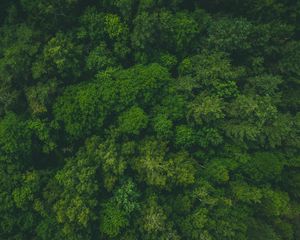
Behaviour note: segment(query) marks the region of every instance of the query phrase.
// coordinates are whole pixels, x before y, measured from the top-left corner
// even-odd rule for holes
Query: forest
[[[0,0],[0,240],[300,240],[300,0]]]

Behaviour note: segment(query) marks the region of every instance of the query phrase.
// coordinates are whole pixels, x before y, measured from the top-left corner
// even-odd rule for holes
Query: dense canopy
[[[8,240],[215,240],[300,240],[300,0],[54,0],[1,0],[0,5],[0,239]]]

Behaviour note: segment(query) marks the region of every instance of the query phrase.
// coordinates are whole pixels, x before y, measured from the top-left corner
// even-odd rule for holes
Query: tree
[[[131,107],[128,111],[124,112],[119,118],[119,127],[120,131],[126,134],[133,134],[137,135],[143,129],[147,127],[148,120],[147,116],[143,110],[141,108],[137,107]]]
[[[81,51],[81,47],[73,43],[71,39],[61,33],[57,33],[56,36],[52,37],[45,46],[43,50],[43,53],[39,59],[34,64],[32,68],[32,74],[35,79],[49,77],[56,78],[61,81],[65,80],[69,81],[73,81],[80,76],[81,73],[79,69],[81,64],[79,58]]]
[[[66,238],[75,239],[79,239],[83,237],[87,239],[91,238],[92,223],[96,220],[96,211],[98,204],[97,197],[100,193],[101,189],[99,186],[97,171],[100,165],[98,164],[99,159],[82,150],[77,155],[75,159],[67,159],[65,166],[54,175],[56,184],[60,187],[58,195],[53,205],[53,209],[57,222],[62,225],[62,232]],[[92,148],[88,145],[94,142],[88,142],[86,147]]]
[[[138,172],[141,177],[148,185],[159,186],[163,187],[166,185],[167,177],[166,173],[167,171],[167,166],[165,163],[165,156],[167,149],[167,147],[165,143],[158,142],[153,139],[150,139],[143,142],[139,148],[140,156],[134,160],[133,164],[133,168]]]
[[[0,41],[1,45],[0,50],[1,59],[0,60],[0,91],[1,95],[0,100],[0,113],[2,116],[4,112],[11,110],[19,110],[23,108],[21,99],[21,95],[26,87],[31,83],[31,72],[30,70],[34,60],[34,58],[38,51],[39,45],[35,40],[37,34],[29,27],[25,24],[20,24],[9,28],[7,27],[1,27],[0,31],[2,36]]]
[[[21,119],[14,113],[10,113],[5,116],[5,118],[1,119],[0,126],[0,134],[1,138],[0,143],[0,153],[13,159],[18,159],[21,163],[26,164],[30,163],[28,157],[30,156],[32,148],[31,133],[27,127],[26,122]]]
[[[114,194],[114,196],[105,203],[103,205],[100,222],[100,231],[104,234],[110,237],[114,237],[118,236],[123,228],[129,225],[129,218],[132,213],[139,208],[139,203],[136,201],[139,195],[136,191],[135,186],[131,179],[126,182],[119,188],[118,188]]]

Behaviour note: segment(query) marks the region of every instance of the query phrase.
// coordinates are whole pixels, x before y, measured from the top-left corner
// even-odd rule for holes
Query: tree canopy
[[[105,0],[98,1],[85,0],[0,0],[0,239],[17,240],[29,239],[44,240],[225,240],[300,240],[300,10],[300,2],[295,0]]]

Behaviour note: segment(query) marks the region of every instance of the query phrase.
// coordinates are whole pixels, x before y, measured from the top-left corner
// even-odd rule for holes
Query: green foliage
[[[196,140],[195,135],[193,129],[187,126],[183,125],[176,127],[175,140],[176,144],[179,146],[185,147],[189,147],[193,145],[194,144]]]
[[[207,166],[207,170],[206,172],[212,181],[219,183],[228,182],[230,178],[228,169],[224,166],[225,165],[219,162],[221,161],[214,160]]]
[[[183,186],[192,184],[195,182],[195,178],[197,166],[195,161],[189,156],[188,152],[183,151],[173,155],[170,155],[167,163],[168,167],[168,171],[171,171],[168,174],[171,179],[172,185],[183,185]]]
[[[118,60],[125,61],[128,56],[130,49],[128,45],[129,40],[128,27],[122,20],[120,16],[112,13],[106,13],[98,11],[95,7],[88,7],[85,12],[80,18],[81,23],[79,29],[78,27],[77,35],[80,40],[84,40],[86,45],[96,48],[95,52],[92,54],[100,54],[104,51],[107,53],[112,52],[114,55],[109,57],[109,54],[104,54],[108,56],[102,56],[102,60],[109,58],[112,59],[109,61],[114,61]],[[97,60],[100,61],[100,55]]]
[[[102,211],[100,219],[100,229],[101,233],[110,237],[115,237],[120,234],[121,230],[125,227],[129,225],[129,215],[139,207],[139,203],[137,202],[138,194],[136,191],[134,183],[130,180],[129,180],[117,190],[112,198],[102,206]]]
[[[239,51],[239,54],[241,54],[245,51],[249,50],[252,46],[252,41],[251,37],[253,28],[252,24],[246,20],[240,19],[233,19],[223,18],[213,22],[208,29],[208,36],[207,43],[209,47],[218,51],[232,53],[235,51]]]
[[[79,57],[81,53],[81,48],[73,43],[70,38],[67,37],[61,33],[57,33],[56,36],[52,37],[44,47],[42,56],[34,64],[32,70],[32,74],[35,79],[39,78],[48,77],[57,77],[62,79],[66,79],[73,80],[72,78],[76,78],[80,76],[81,72],[79,71],[80,65]]]
[[[196,93],[202,90],[206,92],[212,93],[220,97],[235,97],[238,91],[236,84],[237,80],[242,77],[244,73],[243,68],[237,68],[232,66],[229,60],[224,53],[218,52],[210,53],[205,51],[202,54],[187,58],[183,60],[179,67],[179,72],[180,76],[179,81],[179,85],[182,90],[189,92]]]
[[[184,234],[185,234],[187,238],[194,239],[212,239],[212,238],[207,231],[203,230],[208,220],[207,211],[206,209],[202,208],[197,208],[193,213],[186,217],[182,223],[181,222],[181,226],[184,230]]]
[[[110,51],[107,47],[105,43],[102,43],[90,52],[87,58],[86,65],[88,70],[90,70],[96,72],[102,71],[108,69],[106,68],[117,66],[116,61],[112,55]]]
[[[6,111],[20,108],[21,102],[20,96],[25,87],[30,83],[31,77],[31,67],[40,44],[35,42],[36,33],[29,27],[24,24],[9,27],[0,27],[0,34],[1,36],[0,45],[1,43],[0,52],[0,114],[2,114]]]
[[[276,181],[280,175],[285,163],[281,156],[278,154],[269,153],[265,152],[257,152],[252,156],[248,163],[244,166],[243,166],[246,170],[246,174],[255,181],[270,180]]]
[[[32,205],[35,197],[35,193],[39,191],[39,185],[41,181],[40,177],[37,172],[29,172],[25,174],[24,173],[23,179],[22,186],[18,188],[16,188],[13,192],[13,198],[15,203],[18,208],[25,208],[29,206],[27,205]]]
[[[140,66],[127,70],[120,70],[105,74],[99,74],[95,81],[84,84],[69,86],[61,97],[59,97],[54,105],[54,113],[57,121],[63,122],[68,133],[74,137],[87,136],[93,131],[99,131],[102,127],[108,115],[113,109],[117,112],[133,105],[138,99],[143,107],[148,107],[154,104],[160,98],[152,99],[160,88],[168,84],[169,79],[169,75],[166,70],[157,64],[147,66]],[[129,112],[120,116],[119,122],[121,125],[121,132],[137,134],[139,129],[146,127],[148,120],[142,110],[134,106]]]
[[[13,158],[17,157],[27,157],[30,155],[32,148],[31,138],[31,134],[29,130],[26,126],[26,122],[22,121],[19,117],[12,113],[10,113],[5,116],[5,118],[1,119],[0,126],[0,145],[1,155],[5,156],[5,155],[9,156]]]
[[[139,194],[137,191],[136,184],[130,179],[124,183],[120,188],[116,190],[114,197],[114,201],[119,208],[123,210],[126,214],[130,214],[131,213],[139,208],[139,204],[137,201]]]
[[[204,121],[205,122],[212,122],[215,120],[221,119],[224,117],[222,101],[218,96],[206,96],[198,95],[191,103],[189,107],[189,114],[197,124],[202,125]]]
[[[166,186],[167,177],[166,175],[167,167],[164,160],[167,148],[166,143],[160,143],[152,139],[150,139],[143,142],[139,150],[141,156],[134,160],[133,168],[136,169],[142,179],[149,185],[160,186]]]
[[[137,107],[132,107],[127,111],[120,115],[119,120],[119,127],[120,131],[126,134],[139,134],[139,132],[143,129],[147,127],[148,120],[147,116],[143,110],[141,108]]]
[[[44,84],[42,83],[38,83],[37,85],[29,87],[26,90],[26,96],[30,111],[31,111],[33,115],[37,115],[42,114],[48,112],[49,104],[50,106],[52,97],[57,89],[57,83],[54,81],[50,81]]]
[[[236,183],[232,183],[232,190],[235,196],[239,201],[248,202],[259,203],[261,202],[262,194],[262,190],[254,186],[250,186],[246,183],[240,182],[234,182]]]
[[[201,1],[189,0],[21,0],[17,1],[0,1],[0,239],[83,240],[105,239],[110,240],[295,240],[300,239],[300,160],[299,156],[300,142],[300,46],[299,1],[285,0],[205,0]]]
[[[140,222],[141,227],[146,234],[146,235],[155,236],[155,235],[160,233],[160,234],[165,230],[165,226],[167,217],[164,211],[161,206],[158,205],[157,201],[154,196],[150,196],[149,200],[144,204],[141,217]]]
[[[166,115],[158,115],[158,116],[154,118],[153,123],[154,130],[158,136],[158,137],[165,138],[169,138],[172,133],[172,129],[173,125],[172,121],[167,118]]]
[[[72,136],[80,136],[89,133],[86,131],[90,131],[95,127],[102,127],[105,115],[104,110],[99,98],[98,91],[99,85],[92,83],[81,87],[77,86],[71,86],[67,88],[62,96],[56,100],[56,102],[54,105],[54,113],[56,121],[62,121],[65,126],[66,132]]]
[[[28,16],[28,20],[33,24],[45,29],[49,31],[53,30],[53,28],[60,28],[62,23],[64,24],[70,22],[75,17],[71,15],[76,10],[76,6],[79,1],[77,0],[65,0],[61,1],[57,0],[46,1],[44,0],[40,1],[34,0],[21,0],[21,5],[23,9]],[[50,18],[53,21],[49,21]]]
[[[82,151],[73,159],[67,159],[64,167],[54,175],[55,182],[59,187],[59,197],[56,198],[53,205],[53,209],[57,222],[63,225],[62,229],[62,233],[68,238],[72,236],[77,237],[74,239],[79,239],[81,235],[86,238],[90,235],[91,228],[90,224],[96,217],[96,208],[98,205],[97,196],[101,190],[98,186],[98,178],[97,171],[99,167],[98,158],[92,155],[92,153]]]
[[[126,168],[127,164],[123,157],[119,157],[118,152],[117,146],[113,140],[108,139],[105,143],[100,143],[96,152],[96,153],[102,164],[102,174],[104,182],[104,187],[109,191],[111,191],[114,186],[119,178],[123,175]]]
[[[56,146],[56,143],[55,143],[51,133],[52,128],[50,127],[48,123],[39,119],[35,119],[37,120],[32,120],[28,121],[27,125],[28,127],[31,131],[32,135],[36,137],[42,144],[42,152],[47,153],[48,153],[54,150]]]
[[[116,237],[120,232],[120,230],[128,225],[128,223],[124,215],[124,213],[117,208],[112,204],[105,204],[104,207],[102,214],[101,212],[100,227],[100,231],[109,236],[110,237]]]

